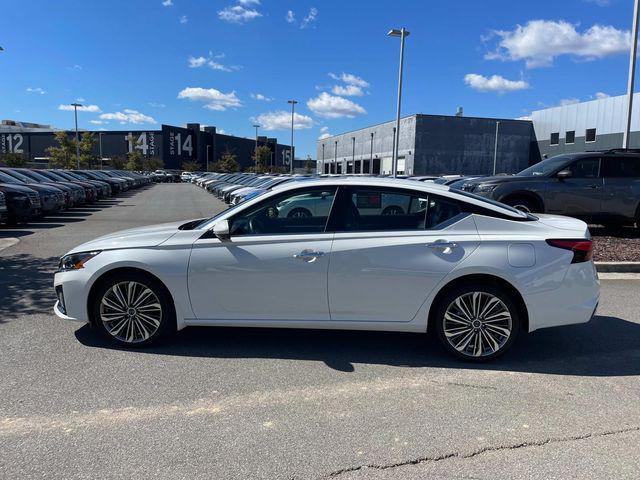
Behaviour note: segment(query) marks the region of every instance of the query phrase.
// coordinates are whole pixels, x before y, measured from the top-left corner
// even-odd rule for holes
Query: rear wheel
[[[398,206],[388,206],[382,211],[382,215],[387,216],[392,216],[405,214],[402,208]]]
[[[100,284],[93,297],[92,314],[93,322],[101,333],[111,341],[121,345],[130,346],[144,346],[155,342],[171,331],[172,327],[175,323],[175,312],[172,304],[169,299],[169,294],[161,283],[154,279],[143,274],[133,273],[123,273],[112,276]]]
[[[441,300],[437,307],[436,326],[439,338],[446,350],[458,357],[467,360],[479,362],[496,358],[508,350],[519,333],[521,321],[516,305],[511,296],[491,285],[472,284],[459,286],[447,293]]]

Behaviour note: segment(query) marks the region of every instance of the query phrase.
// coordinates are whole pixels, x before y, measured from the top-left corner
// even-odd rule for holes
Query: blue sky
[[[181,125],[190,122],[213,125],[230,134],[252,137],[254,121],[263,125],[261,133],[289,142],[288,98],[298,99],[295,136],[298,156],[316,155],[316,141],[321,135],[334,134],[393,119],[395,112],[399,40],[385,36],[389,28],[405,26],[411,32],[406,45],[403,113],[452,114],[462,105],[465,115],[514,118],[530,115],[530,111],[563,103],[625,93],[633,0],[554,0],[519,1],[509,0],[367,0],[111,0],[102,2],[71,0],[3,1],[0,20],[0,106],[0,118],[47,123],[63,129],[73,127],[73,113],[60,107],[79,98],[88,109],[78,115],[82,129],[157,129],[162,123]]]

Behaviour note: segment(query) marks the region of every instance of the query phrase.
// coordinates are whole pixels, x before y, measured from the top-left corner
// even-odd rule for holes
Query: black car
[[[4,195],[7,208],[7,224],[14,225],[18,223],[27,221],[32,218],[37,217],[41,215],[41,207],[39,194],[33,190],[27,187],[15,184],[4,184],[0,183],[0,191]]]
[[[64,195],[62,190],[47,185],[37,184],[28,184],[0,170],[0,182],[7,184],[25,186],[37,192],[40,198],[41,208],[41,213],[46,215],[49,214],[54,213],[62,209],[65,203]]]
[[[637,224],[640,229],[640,150],[615,149],[601,152],[589,152],[560,155],[542,161],[512,176],[498,176],[482,178],[468,181],[462,186],[462,190],[495,200],[525,211],[573,216],[589,222],[597,223],[612,227]]]

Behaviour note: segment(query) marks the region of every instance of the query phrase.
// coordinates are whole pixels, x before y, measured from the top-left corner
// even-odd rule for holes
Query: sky
[[[411,33],[406,40],[402,114],[452,114],[462,105],[465,115],[504,118],[528,117],[533,110],[626,92],[633,0],[347,0],[120,0],[98,1],[62,0],[0,0],[0,118],[49,124],[67,130],[74,126],[72,101],[85,105],[79,113],[79,128],[96,130],[159,129],[161,124],[180,125],[195,123],[215,126],[224,133],[254,138],[253,123],[261,125],[259,132],[289,144],[291,113],[287,100],[296,99],[295,142],[297,156],[315,158],[318,138],[395,119],[400,39],[386,36],[389,29],[404,27]]]

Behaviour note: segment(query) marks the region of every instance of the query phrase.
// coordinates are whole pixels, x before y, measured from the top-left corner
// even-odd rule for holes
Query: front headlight
[[[90,252],[83,252],[65,255],[60,260],[58,270],[60,272],[66,271],[77,270],[84,268],[84,264],[88,261],[93,258],[101,252],[99,251],[94,251]]]
[[[494,185],[488,184],[486,185],[480,185],[475,189],[475,193],[487,193],[491,192],[496,189],[498,185]]]

